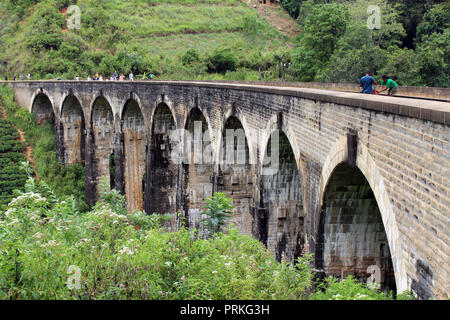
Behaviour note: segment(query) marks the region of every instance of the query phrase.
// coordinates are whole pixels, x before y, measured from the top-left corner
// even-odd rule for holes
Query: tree
[[[64,17],[57,9],[47,2],[43,2],[36,5],[32,18],[32,22],[28,29],[28,38],[25,43],[27,47],[38,53],[43,49],[49,50],[52,49],[58,49],[62,42],[63,38],[61,29],[65,26],[66,22]]]
[[[297,76],[301,81],[313,81],[317,73],[321,70],[325,69],[330,57],[336,48],[336,44],[345,31],[350,18],[350,14],[346,6],[339,4],[324,4],[315,6],[313,10],[306,20],[303,32],[298,38],[297,51],[293,66],[296,70]]]
[[[227,198],[225,193],[219,192],[220,193],[215,193],[213,197],[208,197],[205,202],[207,204],[202,208],[207,209],[201,213],[207,217],[200,220],[205,229],[208,231],[209,235],[212,235],[221,231],[226,224],[226,222],[231,216],[233,206],[232,205],[232,198]]]
[[[207,64],[208,72],[217,73],[221,73],[225,74],[227,70],[228,71],[235,71],[237,66],[238,61],[236,57],[230,48],[216,48],[207,60]]]
[[[383,67],[386,63],[387,57],[387,53],[379,47],[373,43],[371,36],[371,31],[365,24],[356,22],[348,26],[346,32],[339,40],[337,44],[337,48],[331,57],[327,68],[322,69],[316,76],[316,81],[331,82],[338,82],[357,83],[362,75],[368,70],[375,72]]]
[[[186,51],[182,58],[182,63],[184,66],[189,65],[193,63],[201,61],[200,60],[200,56],[197,50],[193,49],[190,49]]]
[[[417,31],[416,42],[422,41],[422,38],[428,35],[435,33],[443,33],[446,29],[450,28],[450,2],[445,2],[447,3],[438,4],[434,6],[428,11],[424,15],[422,20],[417,27]]]
[[[423,40],[418,46],[416,50],[417,60],[417,69],[423,81],[421,85],[444,87],[450,87],[450,28],[447,28],[442,34],[438,33],[433,33],[432,35],[422,36]]]
[[[426,0],[422,1],[412,0],[388,0],[389,3],[399,3],[399,11],[401,14],[399,18],[399,22],[401,22],[406,32],[406,36],[403,39],[402,47],[407,47],[411,49],[414,47],[414,40],[416,37],[416,30],[428,8],[435,4],[445,2],[449,0]]]

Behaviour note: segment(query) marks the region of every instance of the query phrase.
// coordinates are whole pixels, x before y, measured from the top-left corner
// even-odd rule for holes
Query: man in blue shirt
[[[360,86],[362,90],[361,92],[363,93],[370,94],[374,94],[373,85],[374,83],[376,86],[377,83],[374,77],[372,76],[370,71],[367,71],[365,76],[363,76],[360,80]]]

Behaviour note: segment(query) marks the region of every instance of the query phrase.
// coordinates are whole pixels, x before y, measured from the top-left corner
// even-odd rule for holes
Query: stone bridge
[[[341,277],[352,274],[361,279],[378,276],[384,288],[400,291],[408,289],[421,298],[448,298],[450,291],[449,239],[450,193],[450,107],[449,103],[301,88],[227,83],[179,82],[44,81],[9,82],[15,91],[16,101],[35,115],[38,124],[50,120],[55,124],[57,157],[65,164],[82,163],[85,167],[86,200],[91,206],[97,200],[99,179],[103,176],[114,187],[125,195],[130,212],[141,209],[149,213],[173,213],[180,209],[191,226],[198,225],[205,198],[220,190],[234,199],[233,221],[242,233],[252,235],[273,251],[278,260],[292,261],[307,251],[315,254],[315,267],[319,273]],[[180,130],[182,151],[192,144],[192,151],[181,161],[174,161],[175,142],[170,136],[176,129]],[[237,147],[226,148],[225,137],[229,133],[243,132],[245,137]],[[244,158],[243,162],[231,165],[218,160]],[[264,170],[274,162],[278,169],[269,174]],[[213,161],[206,161],[206,148],[210,153]]]

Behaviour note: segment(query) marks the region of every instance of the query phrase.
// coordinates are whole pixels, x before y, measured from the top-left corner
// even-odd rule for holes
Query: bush
[[[350,276],[341,281],[335,278],[331,277],[326,278],[324,282],[318,286],[320,290],[312,294],[309,298],[311,300],[389,300],[393,299],[392,293],[387,294],[375,288],[371,289],[351,276]],[[402,300],[411,299],[412,297],[407,293],[403,293],[400,297]]]
[[[4,86],[0,86],[0,99],[7,110],[8,117],[13,124],[24,131],[26,140],[32,147],[36,170],[40,180],[48,184],[56,193],[59,197],[69,197],[74,196],[79,210],[86,211],[88,208],[84,200],[84,182],[85,172],[84,167],[80,164],[76,164],[69,166],[64,166],[60,164],[56,156],[55,149],[55,133],[53,125],[48,123],[38,126],[35,123],[33,115],[29,114],[26,110],[18,107],[14,100],[14,94],[11,88]]]
[[[202,208],[207,209],[201,214],[207,216],[201,220],[201,222],[204,228],[210,236],[222,231],[228,219],[231,218],[232,208],[233,208],[232,203],[233,199],[227,198],[225,193],[219,192],[215,193],[213,197],[208,197],[205,202],[207,204]]]
[[[138,229],[134,223],[143,219],[117,213],[108,206],[100,203],[91,211],[85,214],[74,213],[74,204],[71,200],[51,201],[50,197],[42,195],[31,178],[22,193],[10,203],[8,209],[0,218],[0,299],[223,299],[305,299],[311,284],[312,274],[309,256],[298,260],[296,265],[275,262],[272,254],[257,240],[247,236],[239,235],[237,230],[231,229],[219,234],[213,239],[202,240],[197,238],[195,230],[182,230],[175,232],[166,232],[157,225],[141,223]],[[70,265],[79,268],[80,287],[71,289],[66,285],[71,276],[67,272]]]
[[[186,51],[182,58],[182,63],[184,66],[189,65],[193,63],[201,61],[200,60],[200,56],[197,50],[193,49],[190,49]]]
[[[238,61],[231,48],[216,48],[211,55],[207,58],[207,67],[209,73],[220,73],[224,74],[228,71],[235,71],[237,66]]]

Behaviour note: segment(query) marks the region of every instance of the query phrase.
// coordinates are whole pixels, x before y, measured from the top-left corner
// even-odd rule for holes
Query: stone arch
[[[185,129],[187,128],[189,119],[189,116],[194,109],[198,109],[200,111],[206,122],[207,128],[209,134],[209,138],[211,142],[211,146],[213,147],[216,139],[215,140],[215,135],[213,129],[211,125],[211,121],[209,117],[209,114],[201,106],[197,105],[198,106],[192,106],[188,108],[186,114],[185,112],[183,127]],[[215,156],[215,151],[213,148],[214,154]]]
[[[263,163],[266,151],[267,145],[268,147],[268,142],[271,136],[277,129],[281,131],[285,134],[289,141],[293,151],[297,164],[299,164],[300,158],[301,153],[297,142],[296,136],[293,131],[290,127],[286,127],[285,120],[283,120],[280,128],[279,119],[280,115],[283,116],[282,112],[272,116],[269,120],[264,131],[262,132],[261,139],[261,145],[262,147],[260,151],[259,158],[260,163]]]
[[[146,128],[145,124],[145,120],[138,101],[130,98],[125,103],[122,109],[121,118],[121,130],[123,134],[124,166],[125,194],[129,211],[134,212],[137,210],[143,210],[143,181],[145,170]]]
[[[62,128],[65,153],[64,156],[64,163],[70,165],[74,163],[80,163],[84,165],[85,159],[86,126],[84,113],[78,96],[73,94],[67,94],[63,100],[61,106],[61,124]]]
[[[92,137],[92,142],[94,146],[93,151],[94,175],[96,184],[98,190],[98,183],[101,178],[106,178],[110,186],[114,187],[114,125],[114,113],[112,106],[106,97],[102,96],[99,96],[92,102],[90,125]]]
[[[395,277],[395,286],[398,292],[402,292],[408,289],[405,268],[399,240],[399,233],[394,212],[384,183],[384,180],[375,162],[371,156],[368,150],[364,145],[358,144],[356,164],[356,167],[361,173],[373,193],[381,218],[388,244]],[[319,204],[318,211],[320,214],[319,222],[323,217],[322,210],[324,203],[325,192],[330,179],[337,168],[348,160],[348,156],[347,137],[345,136],[337,140],[333,146],[326,159],[322,171],[319,186]],[[321,221],[315,227],[316,252],[318,245],[320,250],[320,235]]]
[[[150,137],[147,144],[146,153],[145,195],[144,202],[145,210],[148,214],[157,213],[174,213],[177,209],[177,192],[178,170],[178,164],[172,161],[172,152],[175,146],[171,138],[171,134],[176,128],[176,119],[174,111],[169,105],[161,102],[157,105],[152,114],[151,121]]]
[[[58,114],[55,111],[55,105],[53,100],[48,92],[44,88],[36,91],[33,95],[29,109],[29,112],[35,115],[37,125],[42,124],[47,122],[51,122],[55,123],[55,116]]]
[[[121,121],[122,119],[123,121],[123,116],[128,102],[133,101],[136,103],[141,113],[144,117],[144,121],[147,122],[147,120],[144,115],[144,111],[142,107],[143,105],[139,96],[134,92],[130,92],[130,96],[122,103],[119,112]]]
[[[240,110],[230,107],[224,114],[220,130],[222,132],[229,118],[232,116],[236,117],[240,122],[242,126],[246,136],[249,150],[250,163],[254,165],[258,164],[257,157],[255,150],[255,145],[253,141],[256,137],[252,133],[249,126],[245,116]],[[223,135],[219,133],[217,140],[216,150],[215,154],[217,158],[215,159],[215,163],[219,163],[220,159],[220,150],[222,145]]]
[[[31,114],[32,112],[33,105],[35,100],[38,95],[43,94],[48,98],[51,103],[53,112],[56,114],[55,109],[56,104],[55,104],[54,100],[51,95],[46,89],[40,88],[41,89],[36,89],[33,93],[32,98],[31,96],[30,102],[28,106],[28,110]]]
[[[255,174],[255,166],[251,159],[252,155],[248,141],[248,136],[242,123],[238,117],[234,115],[230,115],[223,125],[222,133],[219,139],[220,150],[218,151],[219,155],[217,177],[217,191],[226,193],[228,197],[233,198],[233,211],[231,220],[243,234],[251,235],[252,229],[251,207],[255,204],[253,203],[254,195],[254,186],[257,182]],[[230,129],[234,131],[226,132]]]
[[[272,140],[277,138],[276,134],[267,140],[267,146],[264,147],[264,155],[261,164],[261,168],[259,192],[259,208],[257,214],[254,215],[254,233],[258,239],[265,243],[268,249],[274,252],[278,261],[284,259],[292,262],[301,255],[304,249],[305,229],[303,203],[303,189],[301,175],[298,165],[298,161],[293,146],[284,131],[278,131],[278,142],[275,140],[272,148]],[[271,171],[264,168],[270,163]],[[270,152],[270,162],[265,159],[269,157]],[[280,151],[278,155],[274,151],[276,150]]]
[[[169,109],[172,115],[173,120],[176,126],[176,128],[180,128],[179,127],[178,119],[176,115],[177,114],[174,107],[174,104],[171,99],[165,96],[164,95],[164,100],[163,97],[158,97],[155,101],[153,105],[154,105],[154,107],[151,112],[149,124],[151,128],[153,124],[155,113],[158,109],[158,107],[165,106]]]

